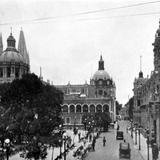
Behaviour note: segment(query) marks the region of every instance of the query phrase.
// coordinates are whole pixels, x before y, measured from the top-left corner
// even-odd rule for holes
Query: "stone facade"
[[[69,82],[67,85],[57,85],[56,87],[63,91],[64,95],[64,102],[62,106],[63,115],[64,123],[65,125],[70,126],[76,125],[77,126],[83,126],[82,121],[82,116],[85,114],[94,114],[97,112],[108,112],[110,115],[113,122],[116,118],[116,110],[115,106],[116,96],[116,87],[114,82],[107,72],[105,71],[104,66],[104,62],[101,55],[100,60],[98,65],[98,69],[90,80],[90,84],[85,83],[85,84],[80,85],[80,84],[75,85],[71,85]]]
[[[134,91],[134,112],[133,121],[137,123],[142,126],[142,131],[144,131],[149,128],[150,134],[150,140],[154,139],[157,143],[160,148],[160,124],[159,120],[160,114],[160,25],[159,28],[156,32],[155,39],[155,40],[153,44],[154,48],[153,50],[154,54],[154,69],[151,73],[150,77],[145,78],[144,79],[143,74],[140,70],[139,77],[135,79],[134,84],[133,93]]]

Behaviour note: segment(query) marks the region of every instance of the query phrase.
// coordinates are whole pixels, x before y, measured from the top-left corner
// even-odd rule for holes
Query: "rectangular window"
[[[68,117],[67,116],[66,121],[67,124],[72,123],[70,121],[70,117]]]
[[[10,77],[11,75],[11,68],[9,67],[7,67],[7,77]]]
[[[3,77],[3,68],[1,66],[0,71],[0,77]]]
[[[19,76],[19,68],[15,68],[15,77],[18,78]]]

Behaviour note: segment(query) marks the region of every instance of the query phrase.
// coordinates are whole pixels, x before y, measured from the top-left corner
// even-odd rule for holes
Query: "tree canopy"
[[[11,84],[5,85],[7,84],[0,85],[0,88],[3,88],[1,94],[1,104],[5,110],[1,119],[1,121],[5,120],[5,126],[7,131],[19,137],[22,136],[32,137],[36,135],[43,136],[50,136],[52,132],[55,127],[62,123],[61,114],[61,105],[63,101],[63,93],[57,89],[53,86],[47,85],[43,83],[35,74],[24,74],[22,79],[18,79],[14,80]]]

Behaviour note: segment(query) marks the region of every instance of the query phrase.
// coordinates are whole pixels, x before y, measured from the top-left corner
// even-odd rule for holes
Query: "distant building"
[[[16,49],[16,41],[11,32],[10,35],[7,40],[7,47],[4,51],[3,49],[2,34],[0,34],[0,83],[5,83],[12,82],[14,79],[21,78],[23,74],[30,72],[30,66],[29,55],[26,46],[24,35],[23,31],[21,29],[20,33],[18,47],[18,49]]]
[[[129,120],[129,104],[128,103],[123,107],[122,107],[120,111],[121,119],[124,120]]]
[[[84,83],[86,84],[82,84],[72,85],[69,83],[66,85],[57,85],[56,87],[63,91],[64,95],[64,102],[62,106],[63,110],[63,116],[64,122],[66,126],[74,126],[72,125],[82,126],[82,116],[87,113],[91,114],[95,114],[97,112],[108,112],[113,122],[116,118],[116,109],[115,105],[116,99],[116,87],[114,82],[107,72],[105,71],[104,66],[104,62],[101,55],[98,66],[98,69],[90,80],[90,84]]]
[[[154,48],[153,50],[154,54],[154,69],[151,73],[150,77],[144,78],[143,76],[143,72],[141,71],[140,70],[139,77],[135,79],[134,84],[133,93],[134,91],[134,104],[133,121],[142,127],[141,131],[143,132],[147,129],[149,129],[150,133],[150,140],[155,140],[160,148],[160,25],[159,28],[156,32],[155,39],[155,40],[153,44]]]

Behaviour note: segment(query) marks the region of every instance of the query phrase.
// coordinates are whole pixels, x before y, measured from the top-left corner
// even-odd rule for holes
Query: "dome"
[[[0,56],[0,62],[11,62],[20,63],[24,63],[24,60],[22,56],[19,52],[12,50],[7,50],[3,52]]]
[[[95,80],[104,79],[102,80],[110,79],[110,77],[108,73],[104,70],[98,70],[98,72],[97,70],[93,76],[93,79]]]

